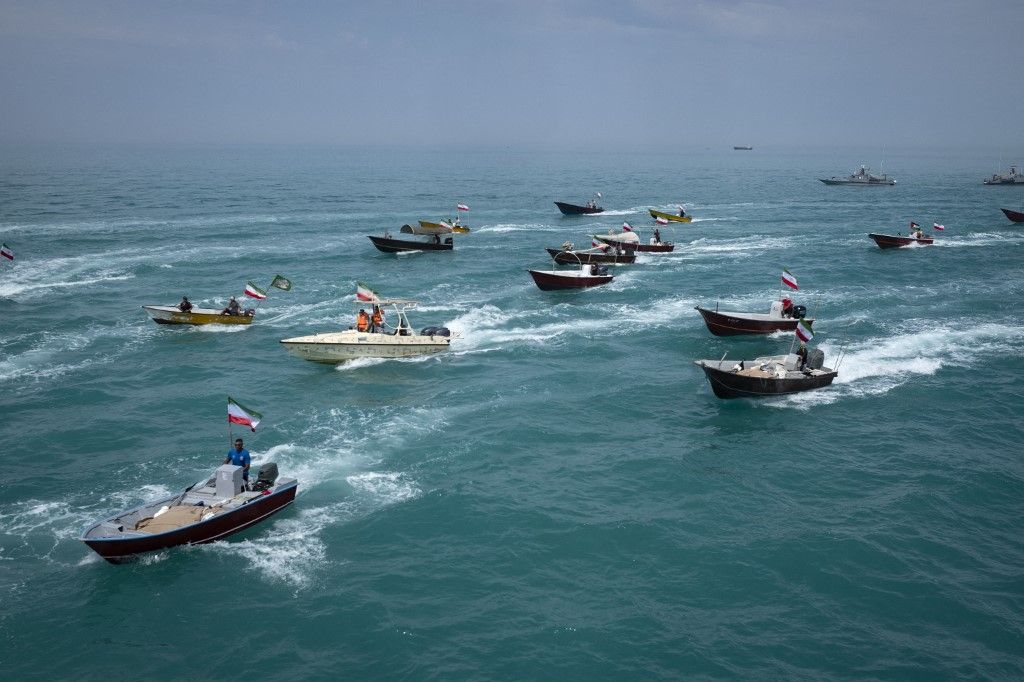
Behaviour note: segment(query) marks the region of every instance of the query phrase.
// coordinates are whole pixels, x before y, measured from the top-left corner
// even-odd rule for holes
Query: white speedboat
[[[336,364],[363,358],[403,358],[438,353],[449,348],[451,341],[451,332],[445,327],[427,327],[416,333],[408,321],[406,310],[416,307],[417,302],[408,300],[377,300],[375,305],[392,309],[395,322],[393,326],[386,324],[379,330],[363,331],[353,328],[341,331],[320,333],[281,340],[281,344],[292,354],[305,360],[329,364]]]

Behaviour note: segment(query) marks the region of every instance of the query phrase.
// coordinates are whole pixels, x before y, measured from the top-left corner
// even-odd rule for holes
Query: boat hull
[[[428,241],[395,239],[368,235],[368,237],[376,248],[381,251],[387,253],[393,253],[415,251],[449,251],[453,250],[453,241],[449,238],[439,243]]]
[[[601,235],[594,235],[600,241],[612,245],[617,245],[628,252],[657,253],[665,253],[674,251],[674,244],[663,242],[655,244],[645,244],[638,241],[625,241]]]
[[[564,215],[571,215],[594,214],[602,213],[604,209],[600,207],[594,207],[580,206],[568,203],[555,201],[555,204]]]
[[[691,216],[680,216],[670,213],[663,212],[653,209],[649,209],[649,212],[652,218],[659,218],[659,217],[672,222],[689,223],[693,220]]]
[[[798,378],[772,378],[747,376],[719,368],[721,362],[701,360],[694,362],[703,369],[715,395],[723,399],[783,395],[818,389],[830,385],[839,373],[826,368],[810,375],[802,375]]]
[[[189,312],[182,312],[175,306],[145,305],[143,307],[155,323],[167,325],[210,325],[214,324],[225,325],[250,325],[255,315],[243,315],[237,316],[220,314],[222,312],[212,309],[194,309]]]
[[[890,235],[871,233],[868,235],[882,249],[896,248],[908,246],[915,244],[924,245],[930,245],[934,242],[933,238],[918,238],[895,235]]]
[[[450,337],[440,336],[404,335],[349,331],[313,335],[282,340],[280,342],[291,354],[304,360],[326,364],[338,364],[357,359],[389,359],[413,357],[433,354],[445,351],[450,347]]]
[[[711,333],[717,336],[758,335],[770,334],[779,331],[794,331],[799,323],[799,318],[774,318],[768,315],[748,314],[714,311],[697,306],[695,309],[701,314],[707,327]],[[814,318],[804,318],[808,323],[813,324]]]
[[[1005,209],[1000,209],[1009,220],[1015,223],[1024,223],[1024,212],[1020,212],[1003,208]]]
[[[597,263],[608,264],[629,264],[634,263],[636,259],[636,255],[627,253],[615,254],[568,251],[552,248],[545,248],[556,263],[573,265]]]
[[[528,270],[532,277],[537,287],[544,291],[553,291],[589,288],[606,284],[612,281],[614,277],[610,275],[582,275],[574,271],[548,271]]]
[[[282,510],[293,502],[297,491],[297,481],[270,494],[259,497],[238,508],[218,514],[207,520],[167,532],[150,535],[135,535],[123,538],[82,538],[83,542],[107,561],[113,563],[123,563],[144,554],[183,545],[203,544],[216,541],[242,531]]]

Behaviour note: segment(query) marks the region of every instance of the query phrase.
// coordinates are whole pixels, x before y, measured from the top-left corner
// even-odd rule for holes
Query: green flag
[[[271,286],[287,291],[291,290],[292,284],[287,278],[280,275],[276,275],[271,283]]]

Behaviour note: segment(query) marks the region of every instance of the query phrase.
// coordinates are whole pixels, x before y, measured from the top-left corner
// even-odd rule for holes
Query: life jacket
[[[372,320],[374,325],[378,327],[382,325],[383,321],[383,317],[382,313],[379,308],[374,311],[372,316]]]
[[[357,330],[361,332],[367,331],[369,320],[367,314],[365,312],[357,314]]]

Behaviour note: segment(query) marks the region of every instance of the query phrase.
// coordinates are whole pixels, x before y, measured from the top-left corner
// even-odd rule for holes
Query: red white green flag
[[[249,426],[254,433],[257,426],[262,419],[262,414],[243,406],[235,401],[229,395],[228,400],[228,422],[231,423]]]
[[[798,339],[802,342],[807,343],[814,337],[811,327],[811,323],[801,317],[796,327],[795,332]]]
[[[458,203],[460,204],[457,204],[457,210],[460,211],[464,211],[468,212],[470,210],[468,205],[462,203]]]
[[[357,282],[356,298],[358,301],[375,302],[379,301],[379,295],[367,285],[361,282]]]
[[[655,218],[656,222],[657,223],[663,225],[667,225],[670,221],[666,218],[659,216]]]
[[[627,223],[629,222],[624,222],[622,225],[622,229],[625,231],[630,232],[632,231],[632,227]]]
[[[247,296],[260,300],[266,299],[267,295],[265,290],[261,289],[251,282],[247,282],[244,293]]]
[[[787,269],[784,269],[782,275],[782,283],[794,290],[798,290],[798,285],[796,277]]]
[[[5,243],[0,245],[0,256],[9,260],[14,261],[14,256],[12,251]]]

